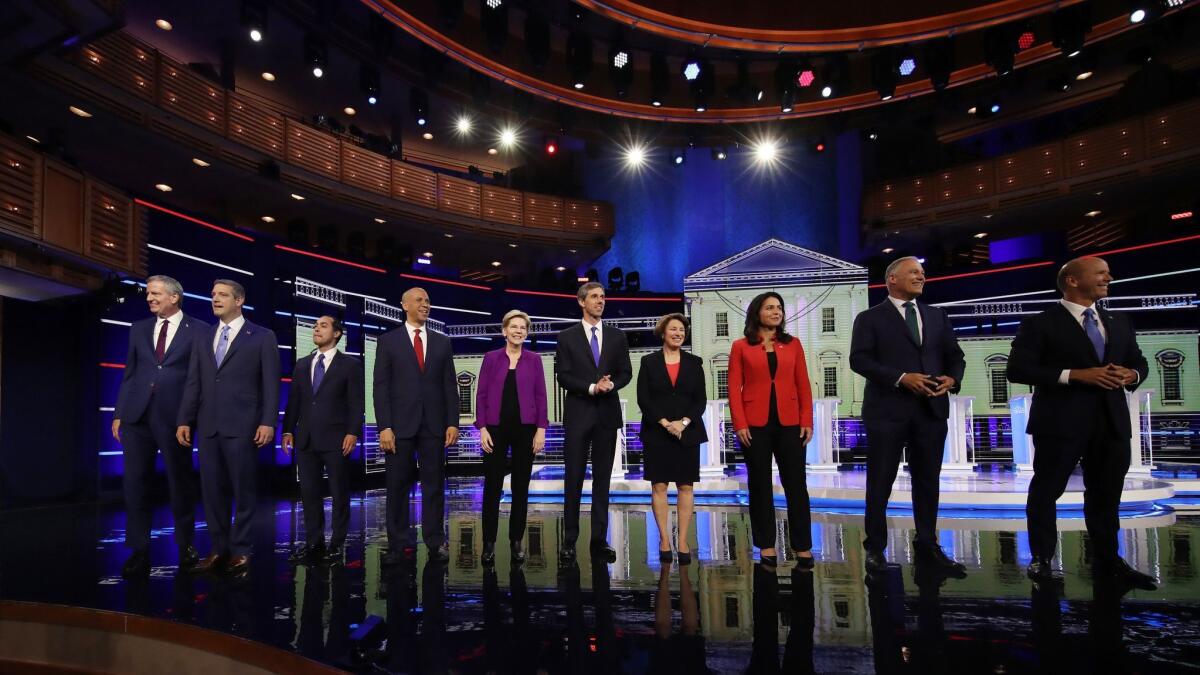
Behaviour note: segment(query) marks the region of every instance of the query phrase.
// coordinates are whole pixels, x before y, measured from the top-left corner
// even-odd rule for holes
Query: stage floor
[[[374,672],[817,672],[1095,672],[1200,672],[1200,518],[1163,508],[1130,509],[1122,515],[1121,547],[1126,560],[1161,579],[1158,592],[1133,592],[1118,600],[1095,592],[1084,560],[1088,541],[1079,516],[1063,518],[1059,558],[1066,582],[1062,600],[1033,594],[1022,570],[1029,560],[1024,521],[1009,513],[943,514],[941,545],[969,568],[967,579],[938,582],[913,574],[910,515],[901,508],[891,515],[889,557],[899,565],[879,584],[863,583],[860,514],[843,509],[815,509],[812,525],[816,570],[802,573],[787,560],[772,574],[754,562],[745,506],[701,506],[690,539],[699,560],[685,567],[657,563],[658,536],[647,506],[623,504],[611,508],[609,537],[619,555],[615,565],[594,565],[582,547],[578,564],[560,568],[556,560],[563,513],[558,504],[533,504],[525,541],[531,558],[517,570],[501,545],[494,574],[480,566],[479,480],[455,479],[449,492],[450,563],[430,564],[422,547],[414,565],[387,573],[378,564],[385,541],[383,492],[356,493],[345,568],[290,568],[285,558],[304,525],[298,502],[263,499],[255,529],[256,553],[248,579],[179,576],[170,528],[154,531],[152,576],[136,583],[122,580],[124,514],[118,508],[75,506],[0,512],[0,598],[70,604],[147,614],[234,633],[343,667],[351,666],[349,632],[375,616],[385,620],[387,643],[367,652]],[[500,519],[500,541],[507,539],[507,504]],[[777,530],[787,532],[786,512],[777,511]],[[166,508],[159,509],[155,523],[167,525]],[[208,539],[201,525],[198,544],[204,552]],[[581,542],[589,537],[586,505]]]

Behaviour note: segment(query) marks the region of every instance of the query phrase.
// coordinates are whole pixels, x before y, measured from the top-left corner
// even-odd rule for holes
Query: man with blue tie
[[[459,403],[451,343],[447,336],[427,330],[427,322],[431,308],[430,297],[422,288],[411,288],[403,294],[401,303],[407,317],[404,325],[383,335],[378,341],[373,378],[373,393],[380,448],[385,453],[387,497],[386,516],[389,550],[382,561],[388,565],[400,564],[413,550],[409,537],[409,493],[418,474],[421,484],[422,506],[422,535],[432,561],[446,562],[450,556],[446,543],[444,505],[445,468],[445,450],[458,440]]]
[[[1134,391],[1148,374],[1148,365],[1136,341],[1136,335],[1127,318],[1098,306],[1098,301],[1107,297],[1112,278],[1106,261],[1096,257],[1080,257],[1062,266],[1056,279],[1063,298],[1048,309],[1023,320],[1013,341],[1007,368],[1008,380],[1035,387],[1027,427],[1034,440],[1034,472],[1027,499],[1027,516],[1032,562],[1026,573],[1037,584],[1058,585],[1062,576],[1051,566],[1057,544],[1056,505],[1077,465],[1083,466],[1085,521],[1089,536],[1092,569],[1095,579],[1112,580],[1122,591],[1132,589],[1155,590],[1155,579],[1130,567],[1118,554],[1120,498],[1131,458],[1130,443],[1132,431],[1125,391]]]
[[[187,570],[200,559],[193,543],[194,536],[196,487],[191,448],[179,443],[175,437],[176,419],[186,380],[193,342],[200,340],[210,326],[181,312],[183,289],[178,281],[166,275],[153,275],[146,280],[146,298],[150,311],[156,316],[134,323],[131,328],[128,352],[110,433],[122,447],[124,463],[123,481],[127,516],[125,543],[133,552],[121,571],[126,578],[145,577],[150,571],[149,548],[151,524],[150,502],[147,494],[154,474],[155,454],[161,450],[167,477],[180,570]]]
[[[211,542],[210,553],[192,568],[199,573],[226,571],[237,576],[247,573],[250,564],[252,526],[256,507],[258,450],[273,440],[278,411],[280,363],[276,335],[270,330],[247,321],[241,314],[245,299],[245,288],[235,280],[217,279],[211,293],[214,316],[219,320],[205,340],[196,341],[191,356],[187,383],[178,415],[177,439],[190,447],[193,426],[198,428],[199,460],[207,526]],[[228,487],[232,487],[236,510],[232,528]]]
[[[293,446],[301,491],[306,535],[305,543],[294,551],[288,560],[294,564],[315,563],[324,560],[334,566],[343,563],[343,547],[348,530],[350,504],[347,456],[353,451],[361,434],[364,412],[364,390],[363,367],[360,361],[339,351],[336,346],[345,331],[341,321],[329,314],[318,318],[313,328],[313,341],[318,351],[298,360],[295,365],[283,424],[282,447],[290,455]],[[328,473],[332,500],[332,535],[328,549],[324,542],[324,509],[321,488],[322,469]]]

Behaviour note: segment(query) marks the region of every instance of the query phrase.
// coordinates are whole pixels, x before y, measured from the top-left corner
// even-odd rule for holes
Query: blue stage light
[[[915,71],[916,65],[915,59],[910,57],[911,58],[904,58],[901,62],[898,69],[900,75],[906,77],[910,75]]]

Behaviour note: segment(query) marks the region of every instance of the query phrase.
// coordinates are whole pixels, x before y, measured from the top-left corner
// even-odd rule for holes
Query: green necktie
[[[905,320],[911,336],[913,340],[917,345],[921,345],[920,331],[919,329],[917,315],[913,301],[907,301],[902,305],[905,309]]]

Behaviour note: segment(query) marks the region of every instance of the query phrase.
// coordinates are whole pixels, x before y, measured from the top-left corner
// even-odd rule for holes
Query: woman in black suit
[[[638,404],[642,412],[641,435],[644,454],[644,477],[653,484],[652,505],[660,536],[660,561],[669,563],[672,558],[669,524],[668,483],[675,482],[677,487],[678,539],[676,547],[681,565],[691,562],[688,534],[694,506],[693,484],[699,479],[699,445],[708,440],[701,418],[707,404],[705,378],[701,359],[681,349],[687,333],[687,320],[682,314],[674,313],[662,317],[653,332],[663,340],[663,349],[643,357],[637,383]]]

